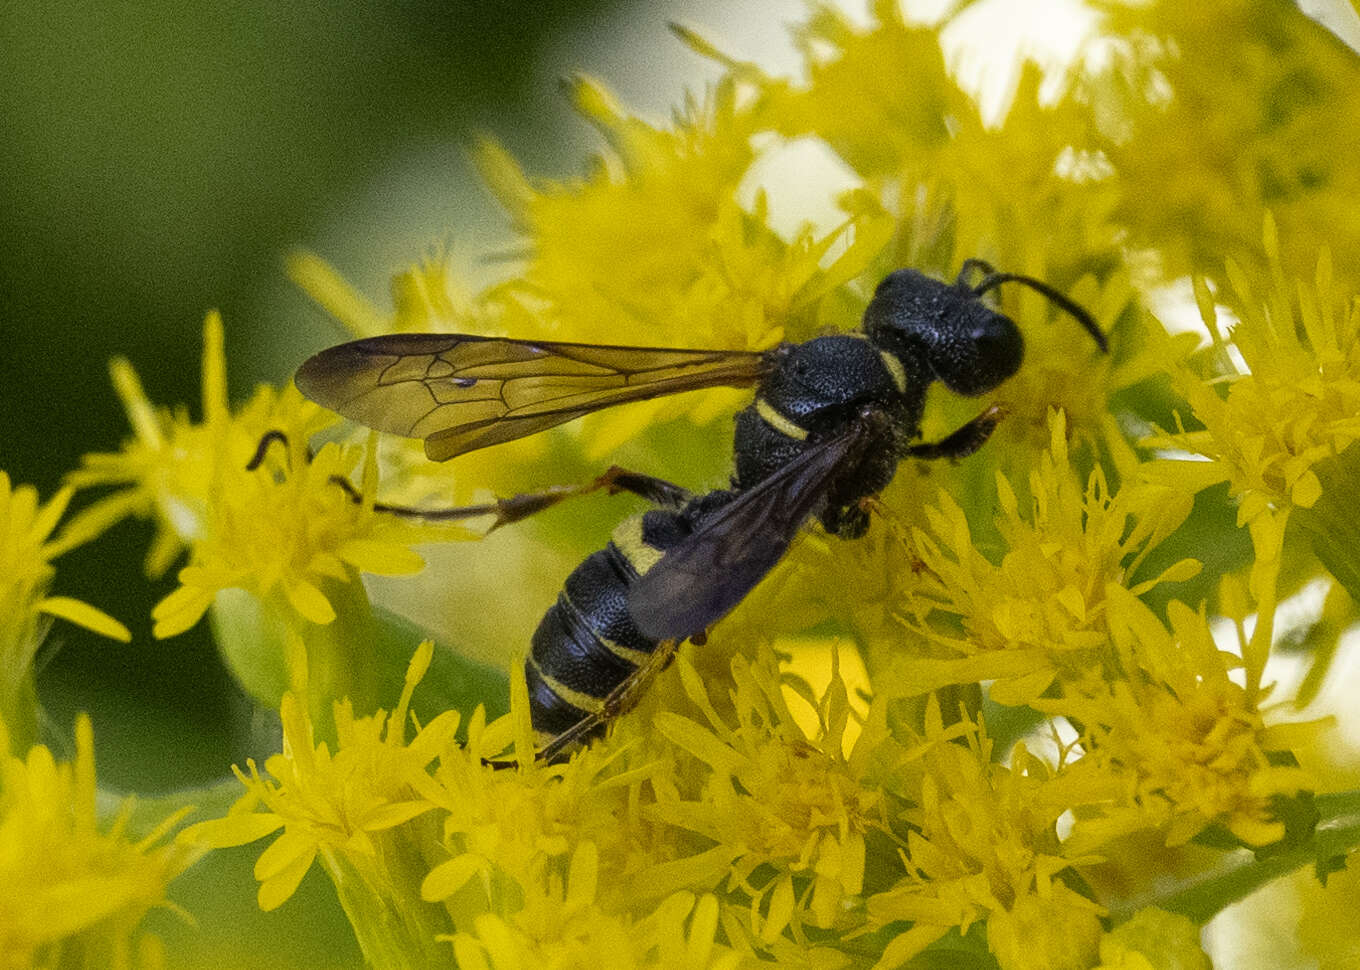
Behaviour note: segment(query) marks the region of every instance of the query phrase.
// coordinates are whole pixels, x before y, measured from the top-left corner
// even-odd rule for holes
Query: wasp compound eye
[[[978,303],[970,307],[967,313],[968,322],[957,340],[947,340],[930,361],[936,377],[952,391],[961,395],[974,396],[991,390],[1015,373],[1023,360],[1024,342],[1018,327],[1011,319]]]

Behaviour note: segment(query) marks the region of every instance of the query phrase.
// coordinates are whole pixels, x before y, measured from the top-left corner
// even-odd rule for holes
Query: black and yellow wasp
[[[970,259],[952,284],[904,268],[881,281],[857,331],[786,344],[765,352],[684,350],[507,339],[455,334],[392,334],[334,346],[307,360],[295,375],[298,388],[311,399],[373,429],[423,440],[427,457],[439,461],[547,429],[608,406],[704,388],[756,386],[755,399],[735,418],[735,469],[728,488],[695,495],[667,481],[615,468],[590,485],[514,497],[493,505],[420,514],[448,517],[494,512],[502,522],[520,518],[567,495],[596,488],[633,491],[659,506],[621,525],[608,545],[577,566],[536,630],[526,665],[532,716],[543,760],[555,760],[629,707],[680,642],[700,635],[741,601],[779,561],[806,521],[816,517],[827,531],[846,539],[860,537],[869,523],[863,500],[886,487],[902,459],[962,458],[980,448],[1003,415],[994,405],[938,442],[918,442],[926,389],[934,381],[969,397],[991,391],[1018,370],[1025,345],[1016,323],[982,301],[983,294],[1008,281],[1032,287],[1076,319],[1105,352],[1106,336],[1085,310],[1045,283]]]

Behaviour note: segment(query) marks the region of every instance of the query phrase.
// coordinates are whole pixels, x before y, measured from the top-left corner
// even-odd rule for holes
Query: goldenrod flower
[[[1185,559],[1153,578],[1132,585],[1130,578],[1149,552],[1179,526],[1190,510],[1190,497],[1165,489],[1129,484],[1114,494],[1100,466],[1091,471],[1083,487],[1068,451],[1065,414],[1050,413],[1050,446],[1029,476],[1030,507],[1022,510],[1015,490],[1004,474],[996,474],[999,512],[995,522],[1006,550],[996,565],[977,546],[967,514],[947,493],[941,493],[936,508],[926,510],[932,531],[914,530],[915,545],[933,583],[916,591],[912,608],[923,618],[936,607],[961,617],[965,636],[950,636],[922,623],[926,636],[953,655],[939,659],[902,661],[897,683],[918,693],[949,683],[994,680],[992,698],[1007,704],[1029,703],[1057,680],[1081,679],[1091,668],[1113,671],[1118,661],[1109,646],[1110,611],[1107,591],[1111,584],[1127,584],[1139,595],[1163,582],[1187,579],[1199,571],[1198,562]]]
[[[1112,779],[1125,781],[1128,804],[1103,809],[1103,818],[1078,824],[1077,835],[1098,840],[1121,829],[1157,827],[1165,831],[1168,845],[1182,844],[1211,823],[1220,823],[1247,844],[1261,847],[1285,836],[1284,822],[1275,816],[1273,801],[1314,786],[1307,772],[1272,759],[1271,754],[1297,748],[1320,724],[1264,724],[1264,715],[1249,691],[1228,677],[1233,664],[1215,644],[1205,616],[1173,600],[1168,607],[1169,629],[1129,591],[1113,586],[1105,592],[1111,604],[1113,643],[1131,674],[1114,682],[1073,685],[1064,700],[1039,704],[1046,709],[1062,711],[1084,726],[1085,758]]]
[[[1103,935],[1099,945],[1100,963],[1092,970],[1212,970],[1212,963],[1199,944],[1199,927],[1184,916],[1149,907],[1138,911],[1131,919]]]
[[[34,685],[34,659],[52,618],[58,617],[125,643],[132,637],[124,625],[91,605],[66,596],[48,595],[56,572],[49,561],[91,537],[90,531],[69,526],[55,541],[51,537],[73,494],[69,487],[40,505],[36,489],[27,485],[13,486],[7,473],[0,471],[0,723],[8,726],[8,736],[18,754],[37,738],[38,714]]]
[[[652,726],[676,748],[675,790],[659,789],[657,801],[644,814],[703,838],[689,862],[692,879],[724,880],[729,891],[748,899],[745,921],[752,936],[765,946],[773,945],[791,926],[794,939],[803,939],[803,922],[825,928],[836,926],[864,887],[865,833],[880,809],[876,791],[863,787],[842,749],[849,708],[844,684],[836,671],[819,707],[822,728],[816,738],[806,738],[788,709],[773,656],[767,655],[754,667],[738,656],[732,662],[734,727],[713,708],[703,681],[683,657],[677,661],[687,695],[702,713],[702,722],[671,712],[657,712]],[[636,882],[643,888],[652,877],[644,870]]]
[[[114,486],[116,490],[88,506],[72,522],[72,527],[97,534],[128,515],[154,520],[157,531],[146,560],[146,573],[154,578],[162,574],[189,544],[203,536],[216,463],[214,455],[227,414],[226,371],[221,317],[214,311],[205,318],[202,369],[202,421],[195,424],[183,408],[172,411],[154,406],[147,398],[135,370],[127,360],[119,357],[109,364],[112,379],[134,433],[119,452],[85,454],[81,468],[66,477],[75,488]],[[314,432],[324,426],[324,416],[317,409],[309,417]],[[244,435],[263,435],[268,428],[241,429]]]
[[[351,693],[363,697],[364,665],[344,659],[359,648],[370,614],[360,572],[399,576],[421,570],[424,560],[408,547],[417,542],[462,534],[455,528],[418,524],[375,510],[376,462],[371,449],[327,443],[313,456],[309,439],[336,420],[290,386],[279,392],[264,385],[235,413],[227,402],[222,322],[215,312],[204,321],[203,421],[195,424],[185,412],[157,412],[145,398],[130,366],[116,363],[113,371],[136,433],[121,453],[89,455],[72,482],[83,487],[114,485],[122,488],[90,505],[71,526],[93,532],[128,514],[152,516],[159,527],[147,566],[154,574],[174,560],[182,548],[190,549],[189,563],[177,573],[180,585],[153,608],[154,636],[171,637],[193,626],[210,607],[217,607],[221,647],[253,694],[273,705],[287,687],[308,680],[301,667],[310,665],[316,713],[326,710],[330,698]],[[336,483],[349,478],[366,452],[361,495]],[[327,629],[339,617],[351,629],[352,641]],[[305,651],[288,651],[288,631],[300,632]]]
[[[151,908],[168,907],[166,887],[198,854],[173,844],[158,844],[190,809],[171,816],[140,840],[132,841],[126,831],[133,802],[126,800],[114,820],[105,824],[97,816],[92,726],[83,716],[76,722],[76,751],[73,763],[57,763],[47,746],[32,746],[24,758],[0,754],[0,906],[0,969],[126,970],[159,968],[154,942],[138,936],[141,922]],[[7,752],[10,745],[4,724],[0,722],[0,752]]]
[[[155,636],[170,637],[195,624],[222,589],[243,588],[282,614],[315,624],[329,624],[337,617],[333,599],[338,584],[358,585],[358,570],[393,576],[420,571],[424,561],[407,547],[431,532],[374,510],[370,501],[357,503],[333,479],[348,478],[359,462],[359,450],[328,443],[310,461],[295,447],[290,454],[298,461],[276,478],[272,466],[262,472],[248,473],[243,464],[221,475],[211,500],[205,536],[194,545],[190,564],[179,572],[180,587],[154,607]],[[275,414],[303,403],[291,387],[283,395]]]
[[[513,924],[491,913],[476,917],[473,930],[450,936],[457,967],[467,970],[583,970],[597,966],[624,970],[735,970],[739,967],[760,965],[716,941],[720,914],[714,896],[695,897],[692,893],[675,893],[640,921],[606,913],[592,904],[599,876],[593,843],[584,842],[573,853],[565,879],[559,879],[551,892],[552,915],[538,912],[547,922]]]
[[[1288,237],[1327,241],[1339,252],[1353,252],[1360,241],[1360,216],[1350,202],[1360,194],[1360,167],[1354,166],[1354,132],[1360,128],[1360,107],[1352,95],[1360,81],[1356,53],[1300,7],[1263,0],[1219,0],[1211,5],[1165,2],[1104,4],[1104,29],[1119,40],[1104,47],[1112,55],[1102,76],[1088,81],[1100,121],[1098,146],[1117,176],[1110,181],[1119,194],[1117,217],[1129,230],[1132,246],[1152,246],[1170,279],[1193,273],[1218,276],[1227,253],[1254,276],[1267,269],[1267,254],[1257,246],[1262,213],[1273,210]],[[1295,251],[1285,256],[1290,274],[1307,274],[1314,254]],[[1356,266],[1349,260],[1340,268],[1350,288],[1360,284]]]
[[[1240,502],[1239,523],[1249,523],[1272,509],[1310,508],[1322,492],[1315,466],[1344,450],[1360,436],[1360,302],[1343,305],[1334,291],[1330,253],[1325,249],[1318,258],[1315,287],[1297,285],[1284,277],[1274,222],[1267,216],[1263,235],[1272,273],[1268,291],[1262,294],[1237,264],[1229,263],[1228,276],[1233,284],[1233,304],[1241,320],[1231,329],[1231,341],[1246,367],[1224,375],[1216,383],[1227,383],[1226,397],[1187,373],[1179,373],[1177,384],[1204,429],[1154,438],[1150,443],[1183,449],[1210,460],[1197,465],[1180,462],[1162,467],[1169,480],[1173,475],[1192,487],[1202,488],[1226,480]],[[1215,303],[1203,281],[1196,284],[1200,313],[1211,333],[1220,334]]]
[[[571,88],[576,108],[603,133],[611,152],[597,160],[588,178],[559,183],[531,181],[501,148],[486,142],[478,155],[483,174],[531,246],[521,279],[491,292],[508,320],[517,318],[530,334],[550,334],[559,339],[615,344],[626,333],[635,344],[710,348],[767,349],[789,334],[805,339],[816,331],[820,301],[837,286],[862,272],[886,239],[888,226],[881,216],[856,218],[821,239],[807,231],[785,243],[766,224],[765,203],[758,198],[754,212],[743,209],[738,191],[755,157],[751,144],[756,122],[731,79],[721,82],[705,100],[690,99],[667,131],[627,114],[598,82],[579,78]],[[659,418],[686,413],[699,424],[731,412],[742,398],[725,391],[641,403],[592,421],[588,453],[598,457]],[[828,253],[841,240],[848,244],[833,260]]]
[[[902,750],[892,769],[903,788],[897,793],[909,803],[904,815],[906,875],[892,888],[868,898],[870,924],[881,927],[907,920],[914,924],[889,943],[877,968],[898,967],[954,927],[965,932],[972,923],[985,919],[990,948],[1004,970],[1087,969],[1093,961],[1100,934],[1101,906],[1070,888],[1060,877],[1065,870],[1095,861],[1069,853],[1057,834],[1057,821],[1064,812],[1098,794],[1100,785],[1076,784],[1018,745],[1008,766],[995,762],[983,725],[964,719],[945,726],[934,694],[927,705],[923,737],[914,748]]]
[[[430,665],[434,646],[427,640],[412,659],[401,698],[393,710],[357,718],[347,700],[335,702],[336,749],[315,740],[312,720],[292,692],[285,694],[280,712],[284,733],[284,750],[265,761],[266,779],[250,761],[247,773],[236,771],[247,792],[227,817],[191,825],[178,836],[181,842],[220,848],[248,843],[283,829],[255,864],[260,908],[270,911],[286,901],[318,857],[341,890],[341,901],[355,920],[365,952],[381,966],[391,966],[394,953],[424,953],[435,948],[433,934],[447,927],[433,908],[420,901],[414,890],[423,872],[418,848],[404,824],[436,808],[427,767],[451,745],[460,717],[454,710],[440,715],[407,740],[405,724],[412,692]]]

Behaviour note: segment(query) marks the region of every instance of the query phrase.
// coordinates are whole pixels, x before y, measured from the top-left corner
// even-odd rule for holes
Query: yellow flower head
[[[180,587],[158,603],[153,612],[155,636],[170,637],[194,625],[222,590],[237,588],[246,590],[287,617],[314,624],[328,624],[335,619],[334,593],[359,582],[358,571],[397,576],[420,571],[424,561],[407,547],[434,532],[373,509],[371,500],[356,502],[351,494],[336,485],[335,478],[348,478],[360,460],[360,449],[327,443],[310,461],[299,444],[290,447],[289,469],[276,475],[273,464],[248,472],[237,449],[218,466],[222,471],[210,501],[204,537],[193,545],[190,564],[179,572]],[[274,402],[268,388],[255,400],[267,404],[282,427],[297,426],[285,417],[287,411],[305,411],[311,407],[290,387]],[[290,436],[290,442],[306,440]]]
[[[84,716],[76,724],[76,755],[73,763],[58,764],[47,747],[33,746],[25,758],[0,754],[0,885],[0,969],[17,970],[28,968],[128,968],[148,965],[138,956],[149,951],[138,940],[138,927],[149,910],[170,905],[166,900],[166,885],[191,864],[197,853],[172,844],[158,844],[190,809],[170,817],[139,841],[130,840],[127,830],[133,802],[127,800],[111,824],[97,818],[92,727]],[[0,750],[9,750],[9,738],[0,722]]]
[[[1177,383],[1204,429],[1151,439],[1153,444],[1182,449],[1209,459],[1208,463],[1165,462],[1159,470],[1169,479],[1179,477],[1200,488],[1225,479],[1240,502],[1238,524],[1252,522],[1274,509],[1311,508],[1322,494],[1315,466],[1343,451],[1360,436],[1360,300],[1343,307],[1334,293],[1330,253],[1324,249],[1319,257],[1314,289],[1285,279],[1273,220],[1267,215],[1264,236],[1271,274],[1268,292],[1259,296],[1248,275],[1230,260],[1227,274],[1232,283],[1234,306],[1241,318],[1229,336],[1246,367],[1209,384],[1181,371]],[[1219,334],[1213,298],[1201,281],[1195,286],[1201,315],[1212,334]],[[1226,397],[1212,385],[1227,382]],[[1262,558],[1272,553],[1258,549]]]
[[[774,945],[791,926],[795,939],[802,939],[803,923],[832,928],[864,884],[865,834],[878,808],[876,793],[863,787],[841,749],[850,711],[844,684],[836,671],[818,709],[822,727],[816,739],[806,738],[787,707],[776,662],[768,653],[754,666],[738,656],[732,660],[734,727],[717,712],[707,695],[704,682],[683,657],[677,660],[686,694],[702,713],[702,722],[666,710],[655,715],[652,726],[675,748],[674,789],[659,789],[657,802],[646,809],[647,816],[702,837],[687,865],[694,879],[715,882],[725,873],[728,888],[749,901],[748,931],[762,946]],[[645,888],[654,876],[643,870],[637,884]]]
[[[1128,804],[1111,807],[1080,836],[1093,839],[1124,826],[1165,827],[1168,845],[1182,844],[1211,823],[1220,823],[1249,845],[1264,845],[1284,837],[1284,823],[1275,818],[1272,800],[1312,787],[1310,776],[1300,768],[1275,763],[1269,753],[1293,749],[1320,726],[1316,724],[1280,724],[1269,728],[1247,689],[1228,678],[1233,662],[1215,645],[1206,617],[1173,600],[1168,607],[1169,629],[1127,590],[1112,586],[1106,593],[1113,606],[1111,632],[1126,669],[1140,673],[1112,683],[1073,685],[1069,697],[1043,706],[1066,713],[1084,726],[1086,758],[1126,785]]]
[[[1267,0],[1222,0],[1211,5],[1169,2],[1104,4],[1105,28],[1119,41],[1104,48],[1114,53],[1107,75],[1092,82],[1095,101],[1114,100],[1097,109],[1105,121],[1101,148],[1116,171],[1120,198],[1117,216],[1130,230],[1132,246],[1153,246],[1172,279],[1189,273],[1218,274],[1224,254],[1235,254],[1252,274],[1265,270],[1268,255],[1257,246],[1260,216],[1269,208],[1291,237],[1330,240],[1337,252],[1354,252],[1360,240],[1360,216],[1352,202],[1360,193],[1360,167],[1354,166],[1354,132],[1360,128],[1360,107],[1352,95],[1360,84],[1360,60],[1327,27],[1296,5],[1279,5]],[[1290,274],[1307,273],[1312,253],[1288,255]],[[1360,285],[1355,264],[1340,266],[1349,286]]]
[[[1199,563],[1186,559],[1155,578],[1132,585],[1130,578],[1146,555],[1184,520],[1190,509],[1190,498],[1165,489],[1127,485],[1114,495],[1101,468],[1091,471],[1084,486],[1070,463],[1063,412],[1050,413],[1050,447],[1029,476],[1030,507],[1022,512],[1015,490],[1003,474],[996,477],[1000,513],[995,523],[1007,550],[996,565],[977,547],[966,512],[945,492],[936,509],[928,510],[932,535],[917,529],[914,536],[924,567],[936,582],[918,592],[913,608],[922,618],[935,608],[961,616],[966,637],[952,638],[923,625],[930,638],[955,655],[943,660],[903,661],[903,684],[917,684],[919,692],[949,683],[996,679],[991,696],[1006,704],[1029,703],[1058,679],[1080,678],[1092,665],[1110,668],[1115,659],[1108,647],[1109,610],[1106,591],[1111,583],[1128,584],[1137,595],[1162,582],[1186,579],[1198,573]]]
[[[577,109],[601,130],[610,149],[583,179],[559,183],[530,181],[503,149],[486,143],[479,154],[483,174],[531,245],[521,278],[488,294],[517,334],[548,334],[571,341],[728,349],[767,349],[789,334],[802,340],[816,332],[821,297],[862,271],[884,242],[887,227],[882,217],[853,220],[819,240],[806,230],[791,242],[782,241],[767,224],[763,195],[748,212],[739,199],[739,189],[755,157],[750,141],[756,127],[750,110],[741,106],[736,83],[726,79],[702,102],[691,98],[670,129],[658,129],[626,113],[598,83],[579,78],[571,89]],[[730,411],[740,397],[723,390],[634,406],[591,423],[590,454],[600,455],[658,418],[685,413],[701,424]],[[828,255],[833,244],[849,243],[834,259]]]
[[[1099,943],[1100,963],[1092,970],[1211,970],[1213,964],[1200,946],[1200,930],[1192,921],[1181,915],[1150,907],[1138,911],[1127,921],[1104,935]]]
[[[89,530],[68,528],[54,541],[51,536],[71,497],[73,489],[65,488],[45,504],[39,504],[36,490],[30,486],[12,486],[8,475],[0,470],[0,723],[8,725],[10,739],[23,748],[36,736],[37,720],[36,700],[33,693],[34,660],[51,617],[59,617],[125,643],[132,639],[125,626],[92,606],[67,596],[48,596],[55,574],[50,560],[91,537]]]
[[[150,577],[162,574],[189,544],[203,536],[208,505],[214,484],[214,450],[217,444],[213,429],[226,419],[227,401],[223,330],[220,316],[214,311],[205,317],[202,371],[202,422],[194,423],[184,408],[172,411],[154,406],[147,398],[135,370],[127,360],[118,358],[109,364],[112,378],[134,433],[119,452],[85,454],[81,469],[68,475],[68,483],[77,488],[113,486],[118,490],[87,507],[72,522],[72,526],[97,534],[128,515],[153,519],[157,530],[145,566]]]
[[[400,901],[416,877],[400,868],[400,853],[393,848],[403,824],[435,808],[427,767],[451,745],[460,717],[453,710],[438,716],[407,741],[405,723],[412,692],[430,664],[434,647],[428,640],[418,649],[410,667],[402,697],[394,710],[357,718],[346,700],[335,703],[338,744],[333,754],[326,742],[315,742],[311,720],[292,693],[286,694],[280,711],[284,732],[284,750],[265,761],[266,779],[250,761],[248,774],[236,771],[247,792],[227,817],[190,826],[179,837],[181,841],[218,848],[245,844],[283,828],[283,832],[261,855],[255,867],[261,909],[273,910],[289,898],[318,855],[338,883],[342,874],[357,873],[365,889],[375,897]]]
[[[934,694],[927,706],[924,736],[914,748],[902,750],[895,767],[907,807],[900,820],[905,831],[905,876],[892,888],[867,900],[871,925],[882,927],[904,920],[915,923],[889,944],[878,967],[897,967],[954,927],[964,931],[977,920],[986,920],[990,947],[1004,970],[1038,970],[1047,966],[1083,970],[1091,964],[1099,937],[1101,908],[1058,878],[1063,871],[1093,860],[1073,856],[1057,837],[1058,817],[1090,794],[1017,745],[1008,766],[991,761],[991,743],[982,725],[965,719],[946,727]]]
[[[600,865],[612,872],[627,871],[648,855],[652,834],[634,809],[641,785],[657,770],[655,764],[631,764],[627,746],[600,745],[581,751],[566,764],[543,766],[533,760],[534,745],[522,664],[513,666],[510,715],[484,727],[480,711],[471,719],[466,746],[445,750],[435,771],[431,797],[444,813],[439,859],[420,888],[423,898],[444,903],[460,931],[467,931],[480,916],[488,913],[530,934],[559,932],[563,885],[585,845],[590,865],[590,900],[611,912],[624,911],[633,900],[615,883],[603,885],[597,901],[593,868]],[[517,769],[492,770],[483,759],[498,757],[513,734]]]
[[[473,930],[449,936],[457,966],[467,970],[585,970],[601,966],[621,970],[734,970],[742,966],[759,966],[714,940],[719,926],[719,906],[714,896],[695,897],[692,893],[675,893],[641,920],[608,913],[593,904],[599,876],[593,842],[584,842],[573,853],[565,880],[558,880],[551,893],[552,915],[542,924],[512,923],[491,913],[476,917]]]
[[[365,499],[336,484],[358,465],[360,450],[328,444],[312,457],[308,439],[335,420],[290,387],[280,392],[264,386],[234,415],[227,404],[221,319],[214,312],[204,323],[203,422],[195,425],[186,414],[157,413],[145,399],[130,367],[115,363],[115,377],[137,434],[122,453],[89,455],[73,480],[78,486],[125,485],[122,490],[91,505],[73,525],[94,530],[128,514],[152,515],[160,527],[148,564],[153,573],[164,569],[185,545],[191,549],[191,563],[179,572],[180,585],[153,610],[155,636],[170,637],[194,625],[223,590],[244,589],[291,625],[326,624],[335,619],[334,593],[358,589],[358,571],[395,575],[419,571],[424,562],[407,546],[434,535],[449,536],[449,531],[415,526],[372,508],[376,469],[371,459],[365,469]]]

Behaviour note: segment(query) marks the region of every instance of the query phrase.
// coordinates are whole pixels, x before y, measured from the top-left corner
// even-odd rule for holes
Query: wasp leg
[[[1004,406],[994,404],[977,417],[962,426],[940,441],[912,445],[907,448],[905,457],[932,460],[945,458],[955,460],[970,456],[985,443],[1006,412]]]
[[[602,490],[611,495],[623,492],[635,494],[657,505],[675,508],[681,507],[693,497],[691,492],[674,483],[615,465],[592,481],[584,484],[551,486],[540,491],[523,493],[477,505],[431,509],[375,502],[374,510],[399,516],[437,521],[453,521],[490,515],[495,517],[491,530],[519,521],[553,506],[566,499]],[[245,470],[252,471],[261,466],[271,445],[281,443],[287,448],[288,438],[281,430],[270,430],[263,435]],[[332,476],[331,482],[339,487],[357,504],[362,502],[362,495],[349,480],[341,476]]]
[[[544,764],[552,764],[566,760],[564,756],[577,745],[586,741],[598,730],[608,725],[634,708],[656,675],[669,667],[683,641],[667,640],[659,643],[648,659],[630,674],[604,698],[600,709],[587,715],[567,729],[548,740],[535,754],[535,761]],[[483,759],[483,765],[496,770],[517,767],[520,763],[515,759]]]
[[[494,519],[488,532],[522,520],[568,499],[602,490],[611,495],[626,491],[644,498],[656,504],[679,507],[691,497],[691,493],[679,486],[661,479],[614,466],[596,479],[584,484],[551,486],[540,491],[523,493],[481,504],[444,508],[423,508],[375,503],[374,510],[389,514],[432,521],[453,521],[492,515]],[[350,481],[340,476],[333,476],[331,481],[343,489],[357,504],[363,497]]]

